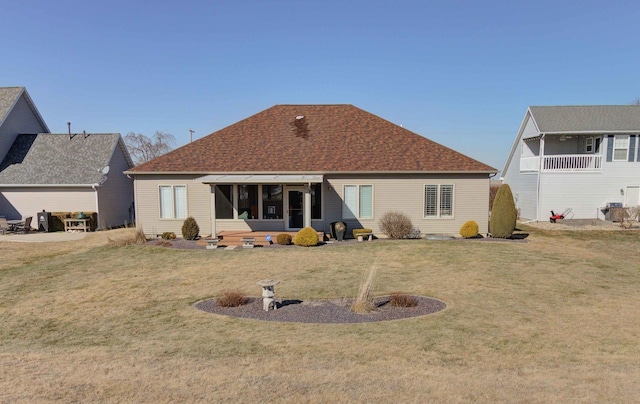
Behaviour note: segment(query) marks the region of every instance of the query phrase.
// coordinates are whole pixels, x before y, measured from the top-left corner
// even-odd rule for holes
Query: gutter
[[[479,170],[474,171],[296,171],[290,172],[274,171],[226,172],[222,172],[218,171],[214,172],[170,171],[147,171],[143,172],[129,171],[125,171],[124,174],[129,175],[263,175],[285,175],[289,174],[298,175],[302,173],[310,175],[335,175],[386,174],[473,174],[498,174],[498,170]]]
[[[0,187],[5,187],[7,188],[11,187],[22,188],[28,188],[26,187],[33,188],[85,188],[89,187],[100,186],[100,184],[95,183],[93,184],[0,184]]]

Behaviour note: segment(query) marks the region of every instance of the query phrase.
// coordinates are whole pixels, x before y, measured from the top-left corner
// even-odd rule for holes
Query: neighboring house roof
[[[24,87],[0,87],[0,127],[2,125],[15,105],[18,101],[21,95],[24,95],[27,102],[42,126],[48,133],[49,130],[47,126],[28,93]]]
[[[624,105],[610,106],[603,105],[601,106],[531,106],[529,109],[538,128],[541,133],[582,132],[600,132],[640,131],[640,105]]]
[[[133,164],[120,135],[116,134],[78,134],[70,136],[66,134],[56,134],[18,135],[4,159],[0,164],[0,184],[7,185],[89,185],[99,183],[103,175],[101,170],[108,165],[117,147],[121,148],[131,168]]]
[[[489,166],[356,107],[351,105],[277,105],[132,169],[132,173],[182,172],[201,173],[216,173],[233,172],[237,173],[346,172],[467,172],[495,173],[495,169]]]

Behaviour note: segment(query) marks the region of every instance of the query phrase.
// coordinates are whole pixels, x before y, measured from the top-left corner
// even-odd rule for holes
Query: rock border
[[[256,297],[248,297],[248,303],[239,307],[225,308],[217,306],[215,298],[200,301],[194,304],[195,308],[206,312],[229,317],[266,321],[296,323],[325,324],[342,324],[365,323],[396,320],[419,317],[441,312],[447,308],[447,303],[431,297],[413,295],[418,301],[418,305],[414,307],[395,307],[390,304],[390,296],[374,297],[375,311],[367,314],[359,314],[351,312],[350,307],[354,299],[333,299],[319,300],[277,299],[277,310],[264,311],[262,305],[262,298]]]

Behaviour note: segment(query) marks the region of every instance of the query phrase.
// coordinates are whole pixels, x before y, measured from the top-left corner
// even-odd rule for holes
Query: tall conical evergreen
[[[491,213],[489,230],[493,238],[507,238],[511,236],[516,226],[517,216],[517,212],[511,190],[508,184],[502,184],[499,189],[495,197]]]

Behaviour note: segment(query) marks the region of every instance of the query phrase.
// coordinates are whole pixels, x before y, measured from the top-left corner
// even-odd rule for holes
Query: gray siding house
[[[638,145],[640,138],[640,105],[622,105],[618,106],[531,106],[527,110],[502,172],[502,181],[510,185],[522,219],[541,221],[549,220],[550,212],[560,213],[569,210],[574,218],[595,219],[605,219],[608,204],[618,203],[628,207],[640,205],[640,149]]]
[[[482,232],[487,233],[490,174],[496,174],[495,169],[351,105],[277,105],[132,169],[126,173],[134,177],[137,225],[148,235],[158,235],[164,232],[180,233],[185,217],[193,216],[199,224],[202,235],[216,234],[221,231],[293,231],[309,226],[328,233],[332,222],[345,220],[349,229],[370,228],[380,236],[379,220],[386,211],[400,211],[407,214],[422,233],[456,233],[467,220],[476,220]]]
[[[98,228],[106,228],[133,222],[133,181],[122,172],[134,166],[120,134],[51,134],[23,87],[0,88],[0,215],[10,219],[20,219],[30,216],[35,218],[40,211],[83,212],[96,212],[98,216]]]

